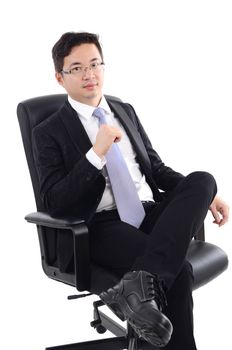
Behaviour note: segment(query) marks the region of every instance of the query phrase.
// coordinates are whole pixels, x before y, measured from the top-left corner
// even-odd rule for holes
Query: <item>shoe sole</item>
[[[154,322],[150,322],[146,319],[143,319],[140,314],[134,312],[120,295],[112,289],[113,290],[101,293],[100,297],[107,306],[123,321],[127,320],[132,327],[138,335],[153,345],[161,347],[165,346],[169,342],[173,330],[172,325],[166,316],[160,312],[154,313]]]

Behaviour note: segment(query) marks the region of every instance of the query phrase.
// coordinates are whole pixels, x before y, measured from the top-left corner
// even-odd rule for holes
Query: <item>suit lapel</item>
[[[70,105],[67,100],[63,107],[60,111],[60,117],[72,141],[79,152],[83,154],[86,154],[92,146],[92,144],[76,112]],[[115,115],[118,118],[125,129],[128,135],[137,155],[139,161],[144,168],[151,170],[151,166],[149,158],[147,152],[140,135],[132,121],[122,106],[117,102],[107,99],[107,101]]]
[[[79,152],[83,154],[86,154],[92,146],[92,144],[76,112],[70,105],[67,100],[64,106],[63,107],[60,111],[60,117],[72,141]]]
[[[118,118],[125,129],[130,140],[134,148],[138,158],[142,165],[151,170],[151,164],[145,147],[141,137],[139,133],[134,124],[122,106],[117,102],[116,103],[112,101],[107,99],[107,101],[111,108],[115,114],[116,115],[114,116]]]

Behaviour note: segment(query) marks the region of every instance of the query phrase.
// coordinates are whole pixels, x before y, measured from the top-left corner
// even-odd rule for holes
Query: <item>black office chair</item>
[[[47,276],[55,280],[74,286],[79,291],[86,291],[93,294],[99,295],[101,291],[105,290],[118,282],[118,277],[110,271],[95,265],[91,262],[89,251],[88,230],[83,220],[78,218],[70,220],[66,218],[58,219],[52,217],[46,212],[39,194],[39,182],[33,156],[31,138],[32,129],[38,124],[48,117],[61,107],[67,97],[65,94],[58,94],[32,98],[18,104],[17,111],[24,147],[30,173],[38,212],[27,215],[25,219],[29,222],[37,225],[41,254],[43,270]],[[99,298],[94,304],[94,320],[90,323],[99,333],[103,333],[107,330],[111,331],[115,337],[105,339],[66,345],[57,346],[46,348],[48,350],[94,350],[143,349],[145,345],[144,341],[138,338],[129,325],[125,328],[111,319],[98,308],[104,303]],[[199,288],[213,279],[223,272],[228,267],[228,259],[226,253],[218,247],[212,244],[205,242],[204,231],[203,227],[196,235],[189,248],[187,257],[192,265],[194,274],[194,289]],[[76,271],[68,273],[61,272],[56,265],[56,241],[57,229],[63,229],[73,233],[74,265]],[[77,296],[70,296],[73,298],[82,296],[82,294]]]

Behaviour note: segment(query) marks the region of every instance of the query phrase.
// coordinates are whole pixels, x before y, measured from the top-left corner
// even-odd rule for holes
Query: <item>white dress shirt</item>
[[[103,96],[98,107],[104,108],[107,123],[115,127],[119,128],[122,134],[122,138],[120,142],[117,143],[128,167],[130,173],[137,189],[139,197],[141,201],[154,201],[152,192],[150,187],[146,181],[140,170],[139,164],[136,160],[136,155],[129,139],[125,131],[118,118],[115,118],[104,96]],[[98,118],[94,117],[93,113],[96,107],[90,106],[77,101],[68,96],[68,100],[72,107],[78,114],[79,117],[92,144],[95,144],[97,134],[99,129],[99,122]],[[86,158],[97,168],[101,170],[106,180],[106,186],[101,200],[97,209],[98,212],[104,210],[110,210],[116,208],[116,206],[112,190],[108,175],[104,166],[106,163],[105,159],[101,160],[92,148],[86,153]]]

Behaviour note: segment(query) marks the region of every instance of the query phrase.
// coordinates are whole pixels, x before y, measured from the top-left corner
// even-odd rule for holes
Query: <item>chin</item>
[[[86,97],[85,95],[85,102],[82,102],[93,106],[98,106],[99,103],[101,99],[102,95],[103,94],[95,93],[97,92],[90,94],[89,93]]]
[[[93,92],[88,94],[86,97],[88,99],[101,99],[102,95],[103,94],[95,91],[93,91]]]

